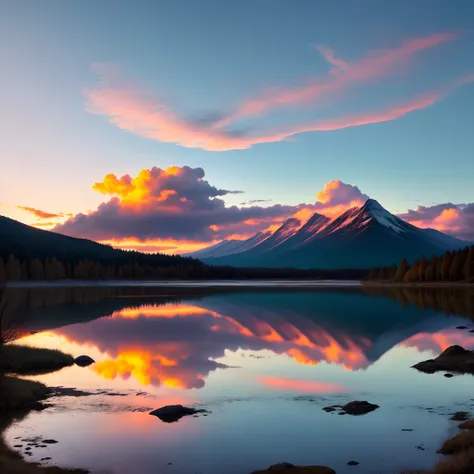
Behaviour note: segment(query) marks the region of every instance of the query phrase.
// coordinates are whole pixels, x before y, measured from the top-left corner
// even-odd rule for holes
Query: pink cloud
[[[425,228],[432,228],[448,234],[471,242],[474,241],[474,203],[462,204],[445,203],[431,206],[418,206],[416,210],[411,209],[404,213],[399,215],[399,217],[412,224],[418,227]]]
[[[136,87],[116,80],[117,72],[110,68],[102,68],[102,81],[98,87],[87,89],[83,91],[87,101],[86,109],[91,113],[105,116],[113,124],[136,135],[166,143],[174,143],[186,147],[215,151],[246,149],[258,144],[279,142],[301,133],[319,131],[329,131],[395,120],[413,111],[428,107],[444,97],[452,88],[474,81],[473,74],[458,79],[443,90],[432,92],[403,104],[376,111],[345,115],[275,130],[255,130],[243,132],[224,129],[238,118],[257,115],[261,113],[281,106],[303,104],[318,98],[323,93],[325,97],[330,93],[339,91],[351,85],[367,82],[396,73],[404,63],[416,53],[454,39],[458,36],[449,32],[421,38],[409,39],[396,48],[369,52],[365,57],[352,63],[340,60],[330,48],[320,46],[318,49],[332,66],[327,75],[321,78],[313,78],[310,83],[300,87],[268,93],[262,97],[244,102],[236,112],[215,120],[188,120],[180,117],[162,102]]]
[[[326,383],[328,382],[302,379],[294,379],[275,377],[258,377],[258,381],[270,388],[300,393],[334,393],[347,392],[348,388],[338,384]]]
[[[442,33],[425,37],[413,38],[405,41],[399,46],[392,49],[371,51],[364,57],[352,63],[348,63],[336,57],[334,52],[330,47],[318,46],[318,50],[329,63],[334,66],[326,76],[309,78],[305,85],[271,92],[245,102],[237,109],[235,113],[225,118],[219,125],[227,124],[241,117],[258,115],[279,107],[293,106],[302,102],[313,101],[321,97],[341,90],[357,83],[370,82],[376,79],[394,74],[401,65],[417,53],[455,39],[458,35],[451,33]]]
[[[340,117],[319,120],[314,122],[278,131],[263,132],[258,134],[240,135],[229,132],[216,130],[207,126],[199,126],[191,125],[177,118],[161,104],[143,96],[140,92],[123,89],[99,89],[86,91],[85,94],[89,101],[88,109],[90,112],[108,116],[110,122],[121,128],[132,132],[139,136],[154,139],[161,142],[179,144],[184,147],[197,148],[212,151],[223,151],[239,149],[247,149],[257,144],[280,142],[298,134],[317,131],[331,131],[360,126],[391,121],[402,117],[414,111],[423,109],[434,104],[443,98],[452,87],[462,83],[458,81],[445,90],[430,93],[406,103],[377,111],[347,115]],[[474,76],[463,80],[462,84],[474,81]]]

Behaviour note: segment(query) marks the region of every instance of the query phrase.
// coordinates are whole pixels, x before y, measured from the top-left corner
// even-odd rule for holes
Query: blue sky
[[[177,166],[202,167],[208,182],[220,189],[245,191],[245,195],[230,194],[222,197],[227,205],[255,199],[271,199],[274,204],[314,203],[316,194],[332,179],[352,184],[394,212],[442,203],[466,204],[473,202],[472,187],[474,172],[474,81],[458,82],[474,73],[474,3],[470,1],[257,1],[120,1],[2,1],[0,20],[0,54],[3,63],[0,88],[4,93],[0,115],[3,123],[0,153],[8,171],[1,177],[0,212],[32,224],[36,217],[14,207],[20,205],[57,213],[92,212],[105,198],[91,187],[109,173],[135,176],[143,169]],[[375,113],[385,114],[401,105],[416,103],[427,94],[440,94],[433,103],[391,120],[329,131],[312,131],[269,143],[252,144],[247,148],[216,151],[175,141],[144,137],[135,121],[133,133],[110,122],[111,101],[97,113],[90,113],[90,98],[83,91],[94,90],[104,96],[97,70],[106,71],[106,82],[120,92],[134,90],[155,106],[165,107],[187,124],[203,125],[203,117],[229,116],[245,103],[304,86],[344,72],[330,72],[333,66],[316,47],[328,47],[347,65],[399,47],[416,38],[432,38],[442,34],[450,37],[402,58],[376,78],[354,82],[321,96],[236,119],[221,132],[249,136],[292,130],[306,124]]]

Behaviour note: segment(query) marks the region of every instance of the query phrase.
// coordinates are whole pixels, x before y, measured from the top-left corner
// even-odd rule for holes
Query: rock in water
[[[474,374],[474,351],[467,350],[458,345],[454,345],[449,347],[435,359],[429,359],[418,363],[412,367],[422,372],[431,374],[440,371],[446,371],[460,373],[469,373]]]
[[[75,364],[81,367],[86,367],[96,362],[90,357],[86,355],[82,355],[78,357],[74,360],[74,362]]]
[[[192,415],[199,413],[207,413],[207,411],[203,409],[196,409],[179,405],[168,405],[170,406],[165,406],[150,412],[150,414],[158,417],[161,421],[169,423],[176,422],[180,419],[185,416]]]
[[[370,403],[366,401],[352,401],[341,407],[347,414],[352,415],[363,415],[375,410],[380,407],[378,405]]]
[[[289,463],[283,462],[271,466],[267,469],[258,471],[255,471],[251,474],[271,474],[280,472],[283,474],[336,474],[336,471],[330,468],[322,466],[295,466]]]

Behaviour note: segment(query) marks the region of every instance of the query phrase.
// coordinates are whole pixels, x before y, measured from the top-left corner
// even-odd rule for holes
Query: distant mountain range
[[[316,212],[305,224],[294,218],[287,219],[275,232],[261,232],[244,241],[225,240],[215,245],[188,255],[198,258],[211,265],[228,265],[240,267],[262,267],[325,268],[329,269],[346,268],[364,268],[397,264],[404,258],[413,261],[423,256],[439,255],[447,251],[462,248],[472,243],[455,238],[433,229],[421,229],[406,222],[386,210],[376,200],[370,199],[362,206],[349,209],[333,220]]]

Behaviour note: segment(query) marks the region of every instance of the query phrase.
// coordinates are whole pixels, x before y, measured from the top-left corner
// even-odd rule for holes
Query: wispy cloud
[[[69,214],[57,213],[53,213],[40,210],[35,208],[24,206],[16,206],[16,208],[32,214],[38,218],[41,219],[49,219],[65,217],[71,215]],[[45,225],[47,224],[42,224]]]
[[[369,83],[379,78],[389,76],[399,72],[400,66],[404,66],[415,54],[455,39],[458,35],[451,33],[442,33],[424,37],[408,39],[399,46],[391,49],[370,51],[362,58],[352,63],[346,62],[336,57],[335,53],[331,48],[324,46],[315,47],[333,67],[325,76],[312,77],[306,80],[303,85],[260,94],[261,95],[244,102],[236,111],[219,122],[221,126],[226,125],[239,118],[258,115],[276,108],[299,105],[303,103],[313,102],[322,96],[333,94],[353,85],[363,83]]]

